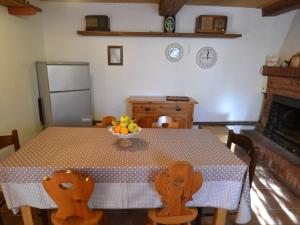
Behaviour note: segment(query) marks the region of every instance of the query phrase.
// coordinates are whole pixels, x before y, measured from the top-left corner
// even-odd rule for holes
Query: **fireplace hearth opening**
[[[272,101],[267,124],[264,131],[265,136],[266,136],[280,145],[292,153],[300,157],[300,100],[295,99],[282,96],[278,96],[274,95]]]

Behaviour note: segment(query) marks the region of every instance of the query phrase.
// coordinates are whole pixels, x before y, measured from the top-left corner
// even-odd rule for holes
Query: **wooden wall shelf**
[[[300,68],[294,67],[288,67],[270,66],[263,66],[262,69],[261,74],[265,76],[285,77],[292,78],[300,78]]]
[[[186,38],[229,38],[233,39],[234,38],[238,38],[242,36],[241,34],[224,34],[204,33],[175,33],[155,32],[129,32],[117,31],[113,32],[97,31],[78,31],[76,32],[80,35],[87,36],[118,36],[139,37],[165,37]]]
[[[5,6],[9,9],[8,10],[9,14],[14,15],[33,15],[37,12],[41,12],[43,10],[31,4],[27,1],[23,0],[0,0],[0,5]]]

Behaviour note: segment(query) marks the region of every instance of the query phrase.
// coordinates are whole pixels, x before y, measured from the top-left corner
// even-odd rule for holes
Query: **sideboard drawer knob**
[[[181,111],[181,107],[180,106],[176,106],[176,109],[175,109],[177,112]]]

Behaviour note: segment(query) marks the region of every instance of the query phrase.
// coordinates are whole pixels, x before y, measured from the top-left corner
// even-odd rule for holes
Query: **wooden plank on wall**
[[[159,15],[162,16],[169,16],[176,15],[177,12],[183,7],[186,2],[186,0],[160,0],[159,7]]]
[[[239,34],[232,34],[206,33],[177,33],[169,32],[171,33],[165,32],[133,32],[115,31],[111,31],[107,32],[103,31],[77,31],[78,34],[86,36],[122,36],[133,37],[131,36],[140,37],[166,37],[195,38],[239,38],[243,35]]]
[[[270,5],[263,8],[262,9],[262,16],[274,16],[278,15],[300,8],[300,0],[280,0]]]

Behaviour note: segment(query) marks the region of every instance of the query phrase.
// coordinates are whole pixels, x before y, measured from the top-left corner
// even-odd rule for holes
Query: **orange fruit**
[[[121,134],[127,135],[129,131],[128,132],[128,128],[124,127],[125,128],[121,128]]]
[[[118,125],[114,128],[114,132],[117,133],[121,133],[121,127],[122,126]]]

